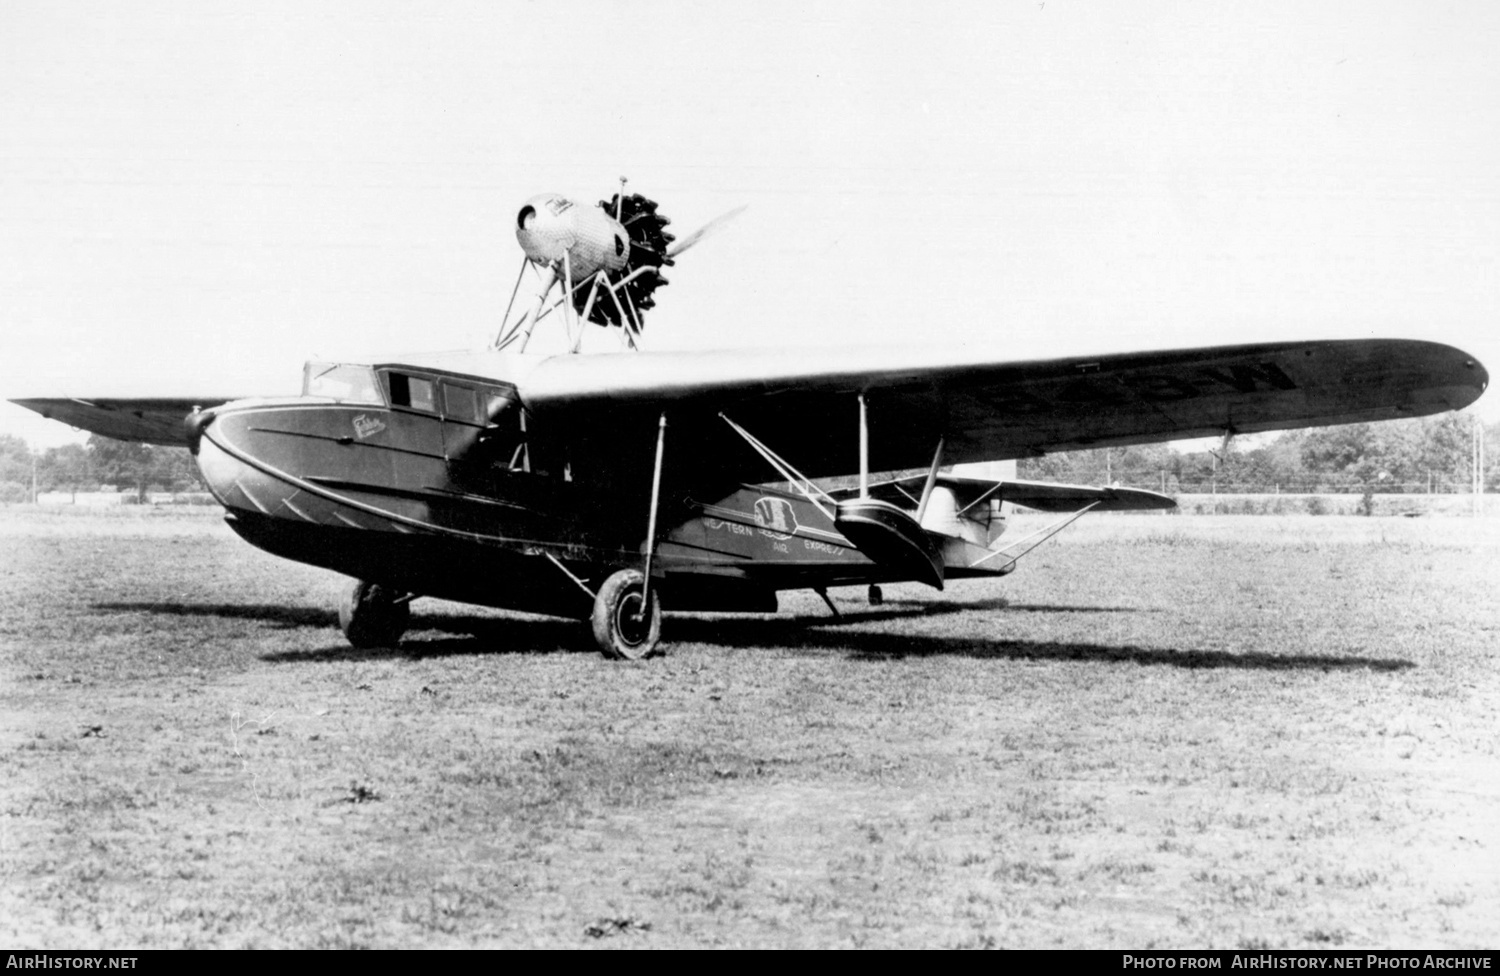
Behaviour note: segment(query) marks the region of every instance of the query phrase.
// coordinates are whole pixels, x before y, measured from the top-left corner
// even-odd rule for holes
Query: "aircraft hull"
[[[198,433],[196,460],[233,529],[250,543],[273,554],[410,592],[490,606],[582,618],[591,612],[591,590],[613,571],[642,564],[647,501],[640,490],[613,483],[592,486],[555,476],[487,464],[471,430],[454,432],[443,418],[366,405],[299,400],[243,401],[218,408]],[[665,608],[682,610],[775,611],[777,590],[899,581],[912,578],[907,567],[870,559],[839,532],[828,513],[804,497],[766,486],[739,486],[710,503],[676,496],[663,509],[687,514],[661,528],[655,562]]]
[[[226,522],[250,544],[279,556],[414,593],[489,606],[581,618],[587,617],[592,604],[583,589],[537,550],[529,552],[504,540],[442,526],[418,498],[383,500],[375,490],[334,489],[290,475],[226,445],[221,432],[210,432],[199,446],[198,463],[215,496],[226,509]]]

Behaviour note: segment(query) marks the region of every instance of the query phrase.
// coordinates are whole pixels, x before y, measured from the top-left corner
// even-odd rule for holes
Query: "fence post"
[[[1472,470],[1471,487],[1473,494],[1472,514],[1477,517],[1483,514],[1483,491],[1484,487],[1483,468],[1484,441],[1483,434],[1483,426],[1478,416],[1474,414],[1471,432],[1471,462]]]

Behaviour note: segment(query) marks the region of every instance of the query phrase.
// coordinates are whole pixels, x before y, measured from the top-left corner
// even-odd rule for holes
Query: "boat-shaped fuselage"
[[[564,432],[546,431],[525,409],[514,383],[498,378],[403,365],[371,366],[309,363],[302,397],[234,401],[190,420],[199,467],[236,533],[268,552],[417,594],[568,616],[588,615],[590,586],[617,569],[640,565],[648,515],[650,454],[642,450],[623,476],[621,458],[573,458],[578,447]],[[660,526],[657,571],[670,583],[662,588],[668,606],[710,609],[774,609],[777,589],[876,581],[886,575],[837,531],[826,509],[793,492],[763,485],[726,485],[702,494],[702,486],[678,484],[661,507],[671,516]]]
[[[511,586],[539,551],[578,561],[621,562],[635,557],[617,540],[588,532],[570,470],[527,442],[525,417],[512,383],[422,369],[310,363],[301,398],[234,400],[193,421],[199,467],[236,531],[257,546],[286,557],[421,593],[504,606],[576,612],[577,586]]]

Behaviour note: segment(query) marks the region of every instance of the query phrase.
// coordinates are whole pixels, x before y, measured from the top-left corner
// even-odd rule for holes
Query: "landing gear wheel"
[[[874,606],[882,605],[884,601],[882,590],[880,586],[872,584],[868,589],[867,601],[869,605]]]
[[[645,614],[641,614],[645,577],[639,570],[620,570],[606,579],[597,594],[591,619],[592,634],[605,657],[629,660],[642,660],[654,652],[659,641],[661,625],[661,608],[655,589],[650,593],[650,606]]]
[[[355,581],[345,595],[339,606],[339,622],[348,642],[355,648],[364,649],[396,646],[409,625],[410,607],[405,595],[384,585],[362,581]]]

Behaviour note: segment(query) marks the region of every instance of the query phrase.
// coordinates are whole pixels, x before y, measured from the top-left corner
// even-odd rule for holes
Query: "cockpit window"
[[[304,369],[303,395],[330,398],[341,402],[364,403],[383,405],[384,401],[374,370],[368,367],[356,365],[309,362]]]
[[[469,423],[476,423],[478,419],[476,415],[475,392],[472,388],[444,383],[444,413],[446,418]]]
[[[434,381],[395,372],[388,373],[392,406],[403,406],[430,412],[435,412]]]

